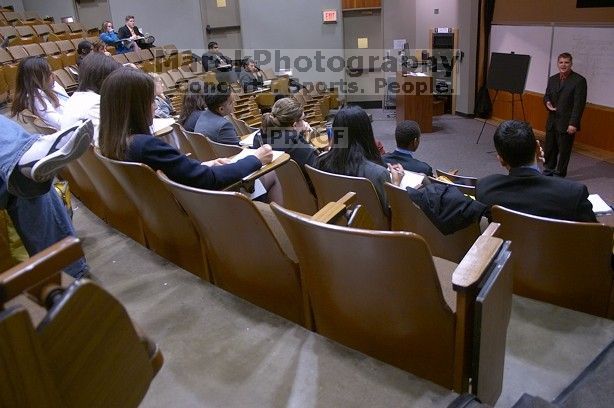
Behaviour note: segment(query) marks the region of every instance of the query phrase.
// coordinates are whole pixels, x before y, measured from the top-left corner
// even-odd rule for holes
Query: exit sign
[[[323,15],[323,23],[336,23],[337,21],[337,10],[335,9],[327,9],[322,11]]]

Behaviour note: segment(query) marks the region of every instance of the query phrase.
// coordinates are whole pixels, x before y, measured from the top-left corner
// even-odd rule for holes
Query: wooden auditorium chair
[[[439,257],[455,262],[460,262],[476,240],[480,234],[480,226],[477,222],[463,229],[452,234],[446,235],[440,232],[419,207],[413,203],[406,190],[386,182],[385,188],[391,209],[391,230],[413,232],[422,236],[428,244],[433,255]]]
[[[597,223],[588,223],[557,220],[522,213],[495,205],[491,210],[492,219],[502,225],[496,235],[512,241],[513,255],[511,261],[514,279],[514,293],[523,296],[598,316],[614,319],[614,272],[612,265],[613,231],[612,227]]]
[[[141,335],[124,308],[113,296],[93,282],[86,279],[76,281],[66,288],[61,287],[59,270],[83,256],[79,240],[73,237],[68,237],[22,263],[0,274],[0,372],[4,374],[0,383],[2,406],[37,407],[107,407],[112,406],[137,407],[144,397],[152,380],[162,366],[163,357],[156,345]],[[23,303],[24,297],[16,297],[27,291],[49,309],[37,325]],[[6,308],[5,303],[10,300],[13,305]]]
[[[481,236],[458,266],[450,262],[436,266],[426,243],[420,236],[407,232],[375,231],[324,224],[273,203],[271,207],[279,219],[294,247],[301,267],[302,281],[311,305],[314,331],[335,341],[391,364],[457,392],[466,392],[473,381],[472,392],[493,405],[501,391],[506,333],[511,311],[512,283],[510,271],[505,266],[509,253],[509,243],[489,235]],[[481,374],[471,369],[473,355],[480,357]],[[478,375],[483,381],[479,388],[474,387]],[[476,308],[476,300],[481,300],[484,307]],[[474,332],[474,324],[485,322]],[[479,294],[483,286],[489,289]]]
[[[205,248],[205,245],[190,219],[162,183],[150,167],[141,163],[119,161],[106,158],[96,151],[96,155],[104,164],[124,189],[139,211],[143,224],[146,239],[147,247],[171,262],[205,280],[210,281]]]
[[[234,192],[209,191],[186,186],[172,181],[159,171],[158,176],[188,214],[207,243],[207,252],[212,280],[215,285],[272,312],[301,325],[305,325],[308,320],[304,314],[308,312],[302,293],[299,268],[293,249],[277,220],[265,203],[255,203],[242,194]]]
[[[313,185],[318,202],[320,207],[326,203],[332,201],[350,191],[357,192],[357,200],[366,210],[373,221],[374,228],[380,230],[390,230],[389,218],[382,207],[376,191],[370,180],[362,177],[356,177],[341,175],[330,173],[316,169],[308,165],[305,165],[306,172]]]
[[[311,190],[308,182],[298,164],[294,160],[291,160],[276,169],[277,179],[281,186],[283,199],[283,207],[287,209],[305,214],[314,214],[318,208],[318,204],[317,199]]]

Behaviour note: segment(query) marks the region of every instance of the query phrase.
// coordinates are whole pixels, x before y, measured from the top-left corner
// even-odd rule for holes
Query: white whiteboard
[[[552,54],[552,73],[556,73],[556,57],[563,52],[570,52],[573,57],[573,70],[586,78],[588,86],[587,95],[587,100],[592,103],[614,107],[614,28],[610,27],[597,28],[593,27],[555,27]]]
[[[493,25],[491,29],[490,44],[490,52],[508,53],[513,52],[517,54],[527,54],[531,56],[528,75],[525,89],[540,93],[544,93],[547,85],[551,43],[552,27],[540,26],[517,26]]]

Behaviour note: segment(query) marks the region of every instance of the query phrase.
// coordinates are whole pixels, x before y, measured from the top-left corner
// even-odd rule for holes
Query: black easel
[[[519,96],[521,104],[523,116],[523,119],[526,123],[526,116],[523,101],[522,94],[519,94]],[[476,144],[478,144],[488,119],[484,119],[483,125],[476,141]],[[511,119],[514,119],[514,101],[515,103],[514,97],[515,93],[511,93],[512,97],[512,102],[511,100],[512,108],[512,115]],[[492,105],[494,106],[499,90],[495,90],[495,94],[493,98]]]
[[[492,104],[494,106],[499,91],[505,91],[512,94],[512,120],[514,117],[514,110],[515,94],[519,94],[523,115],[523,120],[526,121],[526,117],[522,95],[524,93],[530,60],[530,55],[515,54],[513,52],[509,54],[499,53],[491,53],[490,63],[487,81],[487,88],[495,90],[495,94]],[[476,144],[478,144],[486,124],[486,118],[476,141]]]

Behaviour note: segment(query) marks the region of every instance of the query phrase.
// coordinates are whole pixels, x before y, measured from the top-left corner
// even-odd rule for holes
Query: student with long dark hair
[[[185,185],[206,189],[221,189],[241,179],[272,160],[271,146],[264,146],[257,150],[253,156],[249,156],[231,164],[227,158],[203,163],[189,158],[158,138],[154,137],[151,133],[150,127],[153,122],[155,87],[153,79],[143,72],[124,67],[113,72],[104,82],[101,92],[100,150],[103,155],[111,159],[144,163],[154,170],[161,170],[172,180]]]
[[[201,80],[195,79],[188,82],[187,88],[183,98],[181,113],[179,118],[177,121],[186,131],[194,132],[196,124],[201,114],[205,111],[207,107],[205,99],[205,83]]]
[[[63,87],[55,81],[50,67],[46,59],[38,56],[30,56],[21,60],[18,66],[14,101],[11,108],[11,114],[15,116],[26,108],[39,117],[48,125],[54,128],[59,129],[64,106],[69,97]]]
[[[356,106],[350,106],[340,110],[335,117],[332,124],[333,134],[331,141],[331,149],[316,160],[314,167],[327,172],[350,176],[367,178],[372,182],[376,190],[383,208],[387,212],[388,206],[384,186],[385,182],[391,182],[395,185],[399,185],[404,173],[403,168],[398,164],[386,166],[379,153],[374,137],[370,119],[364,110]]]

